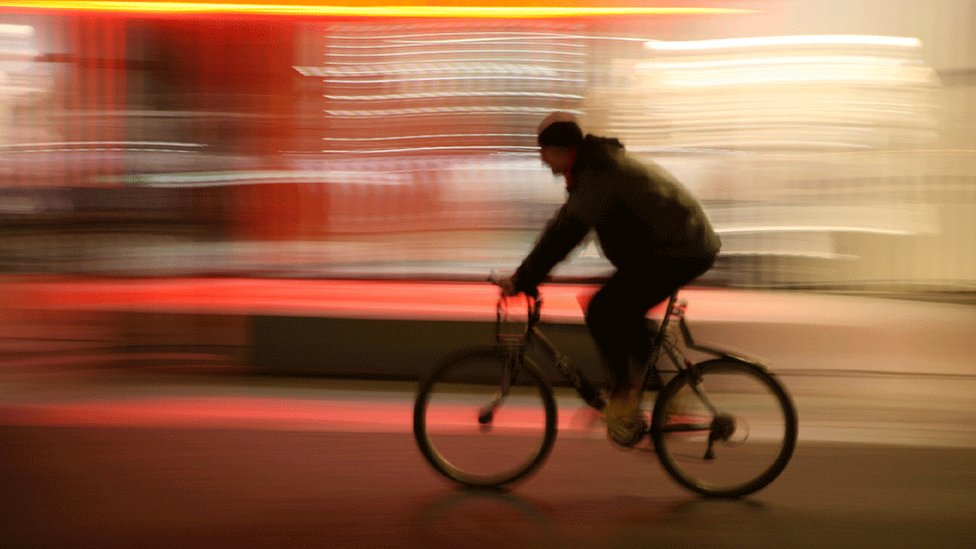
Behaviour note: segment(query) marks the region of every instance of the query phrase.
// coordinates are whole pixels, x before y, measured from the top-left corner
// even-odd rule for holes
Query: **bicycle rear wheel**
[[[428,462],[438,471],[449,479],[468,486],[499,486],[519,480],[537,468],[550,453],[556,434],[556,406],[552,390],[537,367],[528,359],[509,352],[503,347],[477,347],[463,350],[448,357],[422,382],[414,405],[414,434],[419,447]]]
[[[777,379],[759,366],[732,359],[717,359],[704,362],[676,376],[660,393],[652,414],[651,434],[659,459],[668,473],[680,484],[702,495],[717,497],[741,497],[762,489],[779,476],[791,458],[797,439],[797,422],[795,409],[789,396]]]

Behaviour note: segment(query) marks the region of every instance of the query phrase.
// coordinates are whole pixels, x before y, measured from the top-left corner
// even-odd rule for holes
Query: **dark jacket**
[[[595,229],[605,256],[618,269],[653,269],[655,264],[669,259],[688,260],[715,258],[722,245],[699,203],[672,175],[654,163],[640,163],[626,154],[623,145],[616,139],[587,135],[579,148],[568,179],[568,199],[547,225],[534,247],[515,273],[516,288],[521,291],[532,291],[543,280],[554,266],[565,258],[585,237],[591,229]]]

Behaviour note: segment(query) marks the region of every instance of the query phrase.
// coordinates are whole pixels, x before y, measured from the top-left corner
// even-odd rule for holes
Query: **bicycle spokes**
[[[511,388],[518,375],[521,359],[516,355],[511,355],[500,373],[499,388],[491,402],[482,407],[478,415],[478,422],[481,426],[483,432],[490,430],[497,408],[504,402],[511,392]]]
[[[555,407],[551,392],[535,368],[530,368],[520,360],[489,352],[461,355],[440,369],[423,390],[415,421],[415,433],[427,457],[436,468],[450,478],[467,484],[492,485],[505,483],[526,473],[547,453],[555,433]]]
[[[731,361],[713,361],[698,371],[684,374],[662,392],[656,405],[652,426],[652,436],[663,464],[678,481],[695,490],[708,495],[743,495],[764,486],[782,470],[794,447],[796,430],[795,417],[791,402],[776,382],[758,367]]]

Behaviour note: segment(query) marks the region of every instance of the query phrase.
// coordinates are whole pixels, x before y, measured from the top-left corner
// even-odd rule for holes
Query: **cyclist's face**
[[[552,173],[557,175],[565,173],[569,159],[569,154],[568,150],[560,147],[544,146],[540,150],[540,155],[543,163],[547,165],[551,168]]]

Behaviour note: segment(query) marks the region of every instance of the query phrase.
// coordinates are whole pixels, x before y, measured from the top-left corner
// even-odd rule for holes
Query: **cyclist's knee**
[[[614,314],[614,307],[605,299],[601,299],[597,296],[590,302],[585,314],[585,321],[591,332],[595,331],[599,332],[607,329],[619,315]]]

